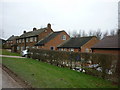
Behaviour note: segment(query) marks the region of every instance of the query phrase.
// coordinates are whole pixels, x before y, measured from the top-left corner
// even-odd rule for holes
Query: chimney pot
[[[34,31],[38,29],[34,27],[33,30]]]
[[[47,25],[47,28],[51,29],[51,24],[49,22]]]
[[[22,32],[25,33],[26,33],[26,31]]]

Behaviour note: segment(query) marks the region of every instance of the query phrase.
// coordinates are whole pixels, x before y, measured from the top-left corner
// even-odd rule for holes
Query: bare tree
[[[94,36],[94,33],[91,29],[88,34],[88,36]]]
[[[102,38],[102,34],[101,29],[98,29],[95,34],[96,37],[100,40]]]
[[[83,37],[87,36],[86,32],[83,30],[81,36]]]
[[[103,38],[107,36],[108,36],[108,32],[107,30],[104,34],[103,32]]]
[[[72,37],[77,37],[78,35],[75,29],[72,33]]]
[[[116,35],[116,30],[112,29],[110,32],[111,37],[112,36]]]
[[[79,30],[78,37],[81,37],[81,30]]]
[[[71,32],[69,29],[68,34],[71,38],[72,37]]]

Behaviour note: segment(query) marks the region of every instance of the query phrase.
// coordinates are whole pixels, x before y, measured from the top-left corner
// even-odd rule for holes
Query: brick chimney
[[[51,24],[49,22],[47,25],[47,28],[51,29]]]
[[[33,30],[34,31],[38,29],[34,27]]]

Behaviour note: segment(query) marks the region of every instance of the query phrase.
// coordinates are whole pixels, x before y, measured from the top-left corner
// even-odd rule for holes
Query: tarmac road
[[[2,88],[22,88],[22,86],[20,86],[20,84],[13,79],[13,78],[9,76],[9,74],[5,72],[5,71],[1,69],[1,67],[0,68],[1,70],[0,75],[1,77],[2,75],[2,80],[0,77],[0,82],[2,82],[2,85],[0,83],[0,88],[2,86]]]

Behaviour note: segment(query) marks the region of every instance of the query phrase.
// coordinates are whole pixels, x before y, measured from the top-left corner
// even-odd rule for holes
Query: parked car
[[[22,50],[21,53],[22,57],[26,57],[28,54],[28,50],[26,49],[27,50]]]

